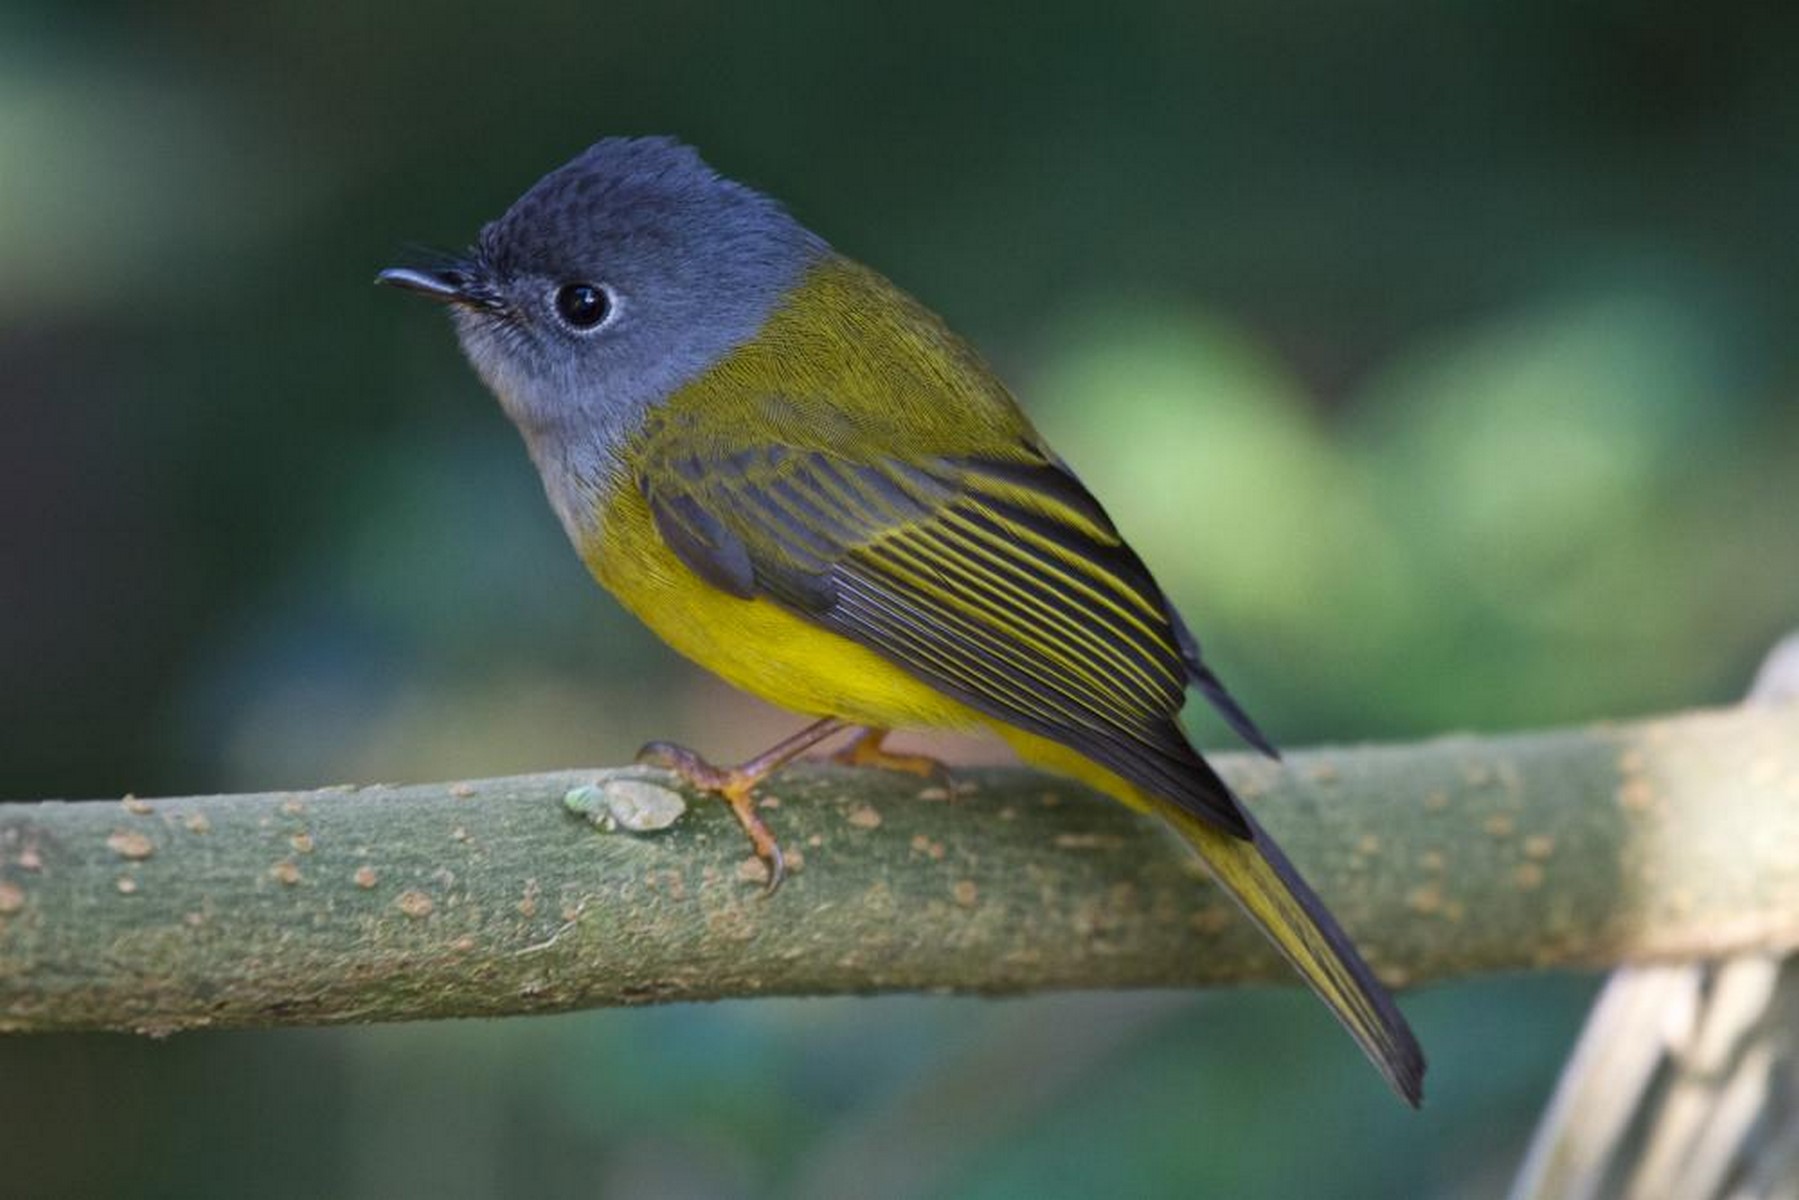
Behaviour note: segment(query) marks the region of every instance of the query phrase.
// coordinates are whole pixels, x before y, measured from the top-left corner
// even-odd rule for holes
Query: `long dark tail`
[[[1139,797],[1193,845],[1214,877],[1277,946],[1314,991],[1332,1010],[1397,1093],[1414,1107],[1421,1103],[1425,1060],[1417,1040],[1386,988],[1379,982],[1330,913],[1271,838],[1246,811],[1253,837],[1245,840],[1225,832],[1171,803],[1140,792]]]
[[[1234,804],[1250,836],[1240,836],[1119,776],[1072,748],[997,721],[993,727],[1026,760],[1086,782],[1129,806],[1162,817],[1192,845],[1216,880],[1271,940],[1344,1025],[1398,1094],[1414,1107],[1420,1103],[1425,1062],[1417,1040],[1391,998],[1323,904],[1244,805]]]

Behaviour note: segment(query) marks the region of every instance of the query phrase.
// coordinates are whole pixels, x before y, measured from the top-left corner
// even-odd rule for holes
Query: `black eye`
[[[572,330],[583,331],[593,329],[605,321],[612,307],[609,295],[603,287],[588,283],[570,283],[559,288],[555,295],[554,302],[557,313]]]

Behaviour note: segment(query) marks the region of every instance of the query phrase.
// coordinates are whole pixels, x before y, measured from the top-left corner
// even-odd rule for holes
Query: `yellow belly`
[[[644,498],[629,487],[618,489],[603,518],[601,536],[582,546],[582,556],[595,576],[621,603],[677,651],[739,688],[798,713],[884,727],[962,728],[987,723],[980,715],[860,645],[763,600],[742,600],[711,586],[685,567],[660,538]]]
[[[864,647],[763,600],[741,600],[706,583],[679,561],[655,528],[648,506],[636,490],[625,488],[609,504],[600,538],[582,547],[582,556],[598,580],[628,609],[677,651],[739,688],[794,712],[886,728],[987,728],[1007,742],[1024,761],[1076,778],[1142,811],[1153,807],[1140,789],[1076,751],[1051,740],[987,716],[947,696]]]

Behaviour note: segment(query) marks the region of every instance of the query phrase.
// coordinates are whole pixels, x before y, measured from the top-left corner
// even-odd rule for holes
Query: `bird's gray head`
[[[426,267],[384,270],[378,280],[449,303],[464,351],[523,433],[560,509],[567,499],[558,489],[595,479],[553,479],[555,472],[583,476],[610,468],[619,445],[641,422],[645,411],[755,334],[775,306],[827,247],[767,197],[714,173],[691,148],[667,138],[607,138],[535,183],[502,217],[485,227],[469,253]]]

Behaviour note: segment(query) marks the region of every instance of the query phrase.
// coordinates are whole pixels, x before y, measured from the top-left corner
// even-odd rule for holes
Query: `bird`
[[[464,250],[384,270],[376,280],[446,304],[463,353],[520,432],[556,515],[593,577],[672,648],[739,688],[813,720],[806,728],[746,762],[724,768],[675,743],[653,742],[640,755],[727,802],[778,887],[785,863],[778,840],[758,814],[753,791],[776,770],[826,739],[854,731],[840,761],[926,773],[936,764],[883,745],[894,728],[978,730],[998,736],[1026,762],[1073,778],[1170,825],[1336,1016],[1398,1095],[1420,1104],[1425,1058],[1408,1023],[1342,928],[1258,821],[1190,742],[1178,719],[1191,687],[1251,746],[1273,757],[1275,748],[1204,660],[1197,640],[1099,502],[1043,439],[991,367],[922,303],[801,224],[777,200],[719,173],[678,139],[605,137],[536,182]]]

